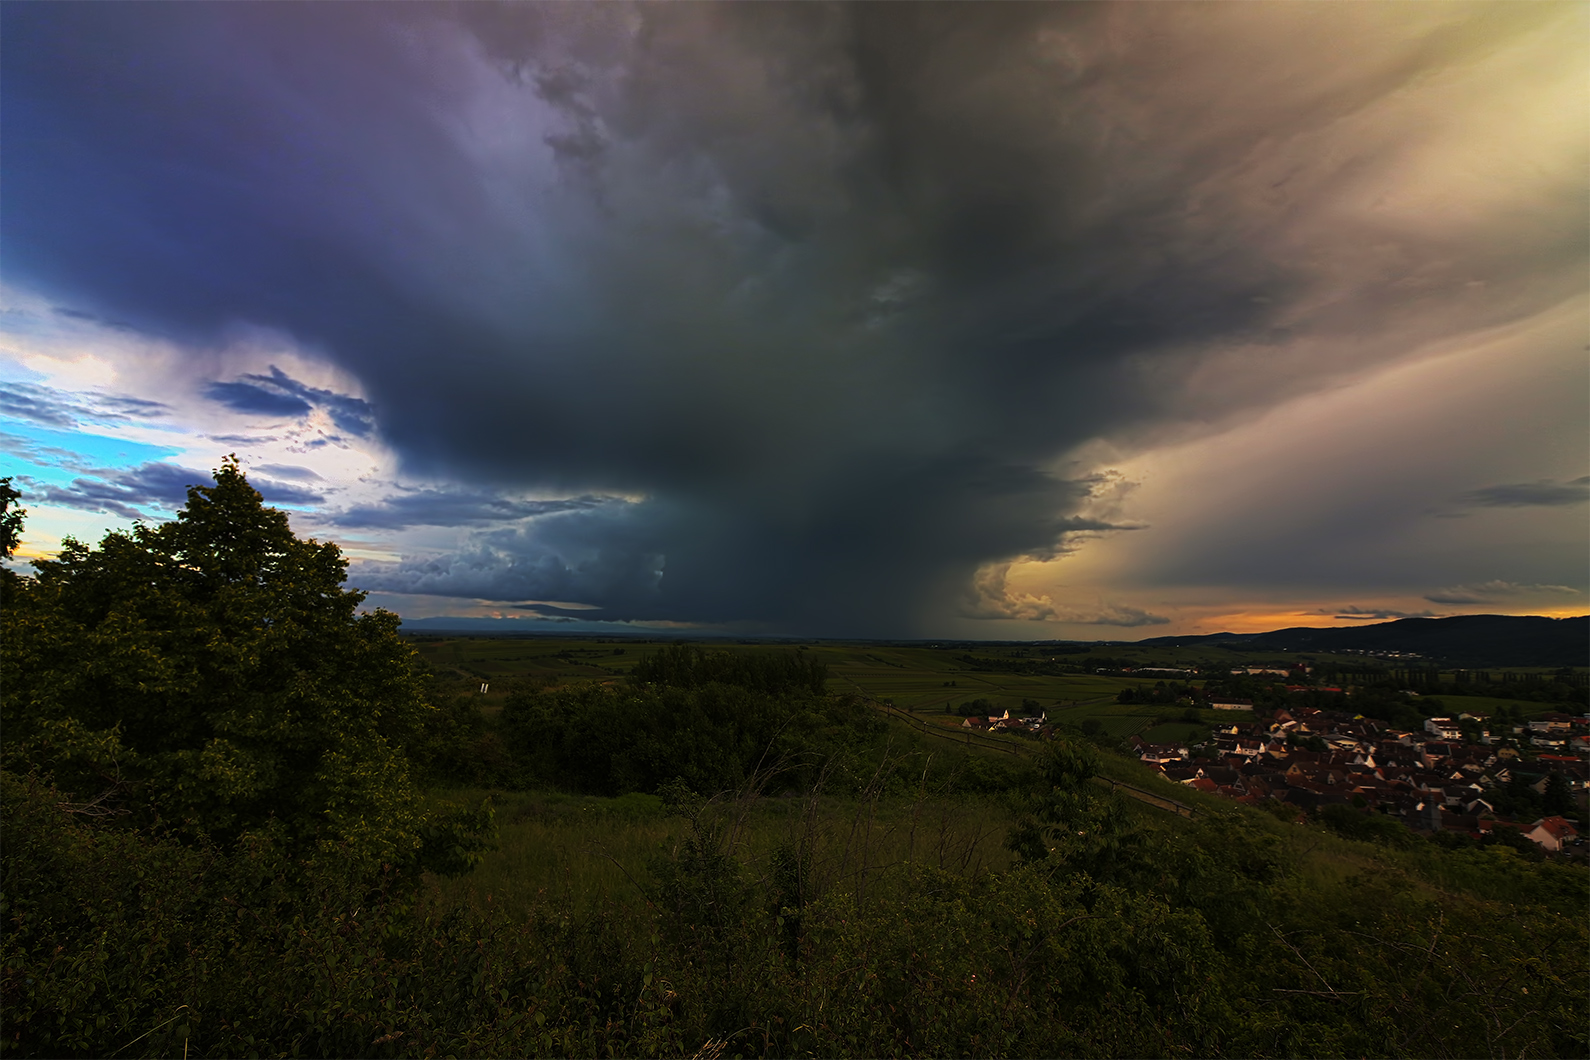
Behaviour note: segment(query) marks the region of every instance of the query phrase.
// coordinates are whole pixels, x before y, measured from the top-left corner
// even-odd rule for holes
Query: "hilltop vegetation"
[[[1587,874],[1572,865],[1525,861],[1506,848],[1449,850],[1408,832],[1357,840],[1188,791],[1191,819],[1127,799],[1099,778],[1141,781],[1140,769],[1070,723],[1140,717],[1117,697],[1140,678],[981,664],[1039,656],[873,646],[763,647],[425,640],[413,654],[389,615],[359,615],[334,546],[298,541],[229,464],[173,524],[69,549],[34,580],[6,579],[3,907],[0,1050],[17,1055],[638,1055],[1583,1056],[1587,1050]],[[959,728],[961,704],[979,703],[1056,718],[1054,739],[976,736]]]

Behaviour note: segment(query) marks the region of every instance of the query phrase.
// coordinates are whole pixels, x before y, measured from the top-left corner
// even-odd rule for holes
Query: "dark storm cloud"
[[[243,382],[218,383],[206,387],[206,396],[236,411],[247,413],[286,417],[304,416],[312,410],[312,406],[299,397]]]
[[[282,417],[298,417],[306,415],[315,407],[324,408],[337,428],[357,437],[366,437],[374,431],[373,414],[369,404],[361,399],[305,384],[291,377],[273,365],[268,374],[246,374],[235,381],[210,383],[205,392],[208,397],[236,411]]]
[[[601,498],[585,497],[555,500],[513,500],[493,491],[475,490],[411,489],[371,504],[361,505],[327,514],[327,521],[339,527],[394,530],[418,526],[469,526],[516,521],[535,516],[594,508],[609,502]]]
[[[641,506],[618,502],[545,516],[527,526],[479,533],[470,547],[455,554],[398,563],[356,563],[350,570],[350,582],[361,589],[501,601],[530,600],[570,601],[600,607],[604,618],[654,617],[665,558],[658,550],[655,532]]]
[[[1580,504],[1590,500],[1590,475],[1561,483],[1550,480],[1496,485],[1467,492],[1457,497],[1457,503],[1469,507],[1554,507]]]
[[[154,419],[170,410],[162,403],[121,395],[98,395],[88,396],[78,393],[69,394],[54,388],[22,382],[0,382],[0,416],[8,416],[59,429],[73,429],[85,423],[125,423],[140,419]]]
[[[1090,438],[1210,421],[1403,353],[1410,320],[1437,313],[1450,331],[1493,325],[1562,297],[1561,264],[1583,260],[1583,195],[1548,202],[1510,235],[1320,224],[1315,213],[1375,162],[1375,147],[1329,137],[1382,102],[1569,11],[1549,5],[1412,13],[1405,28],[1375,7],[1114,5],[11,5],[0,8],[7,192],[0,204],[10,276],[84,310],[202,346],[236,322],[277,329],[322,352],[361,381],[406,467],[474,492],[499,487],[647,496],[647,502],[551,515],[451,556],[367,573],[391,591],[590,602],[635,617],[774,622],[809,631],[900,633],[960,596],[977,569],[1012,557],[1062,552],[1091,488],[1052,472],[1054,458]],[[372,430],[372,406],[273,374],[216,382],[212,397],[246,411],[292,416],[322,406],[347,435]],[[1237,386],[1186,396],[1207,357],[1234,347],[1254,352]],[[440,497],[344,514],[369,526],[418,526],[450,510]],[[454,518],[486,524],[508,509],[463,501]]]

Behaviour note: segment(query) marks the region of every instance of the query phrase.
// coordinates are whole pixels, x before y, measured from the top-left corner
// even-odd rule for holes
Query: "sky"
[[[404,617],[500,617],[508,630],[1107,640],[1476,613],[1569,615],[1590,612],[1590,238],[1590,7],[1579,3],[599,4],[72,4],[0,4],[0,471],[23,490],[28,524],[14,564],[173,514],[229,452],[300,534],[341,545],[352,584]]]

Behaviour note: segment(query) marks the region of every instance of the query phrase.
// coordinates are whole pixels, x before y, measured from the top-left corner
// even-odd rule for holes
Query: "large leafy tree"
[[[224,841],[246,833],[272,835],[303,852],[341,850],[373,863],[413,861],[425,831],[403,750],[430,712],[410,650],[397,635],[398,617],[388,612],[358,613],[364,594],[343,588],[346,563],[335,544],[296,538],[284,513],[265,506],[233,458],[228,458],[209,485],[189,488],[187,505],[172,522],[107,535],[96,549],[68,539],[57,559],[35,562],[37,577],[23,581],[4,617],[4,711],[7,767],[50,771],[58,785],[95,810],[123,809],[182,832]]]

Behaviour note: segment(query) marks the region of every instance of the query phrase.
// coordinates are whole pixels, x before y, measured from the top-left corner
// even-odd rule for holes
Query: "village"
[[[1528,758],[1515,747],[1495,744],[1487,732],[1480,743],[1465,742],[1462,723],[1477,718],[1428,718],[1422,731],[1404,731],[1346,712],[1297,707],[1214,727],[1209,739],[1201,745],[1155,744],[1131,737],[1138,758],[1166,780],[1250,804],[1273,800],[1313,813],[1338,805],[1383,814],[1421,833],[1449,832],[1483,840],[1503,830],[1516,831],[1549,853],[1567,852],[1584,844],[1567,815],[1583,804],[1590,767],[1590,717],[1549,713],[1511,729],[1512,743],[1523,743],[1537,753]],[[1550,812],[1525,821],[1498,811],[1528,791],[1539,797]],[[1253,710],[1251,703],[1216,703],[1215,708]]]
[[[1468,715],[1427,718],[1421,730],[1408,730],[1348,712],[1303,706],[1269,710],[1247,700],[1213,697],[1206,704],[1209,710],[1249,714],[1254,720],[1217,721],[1203,742],[1152,743],[1135,734],[1126,741],[1138,759],[1166,781],[1249,804],[1316,815],[1333,805],[1381,815],[1422,834],[1447,833],[1492,842],[1509,830],[1535,843],[1543,852],[1583,857],[1590,851],[1570,817],[1582,817],[1590,774],[1590,715],[1547,713],[1500,733],[1485,730],[1486,720]],[[1046,715],[1022,717],[1005,715],[965,718],[963,728],[1044,738],[1055,732]],[[1506,811],[1522,802],[1547,812],[1520,815]]]

